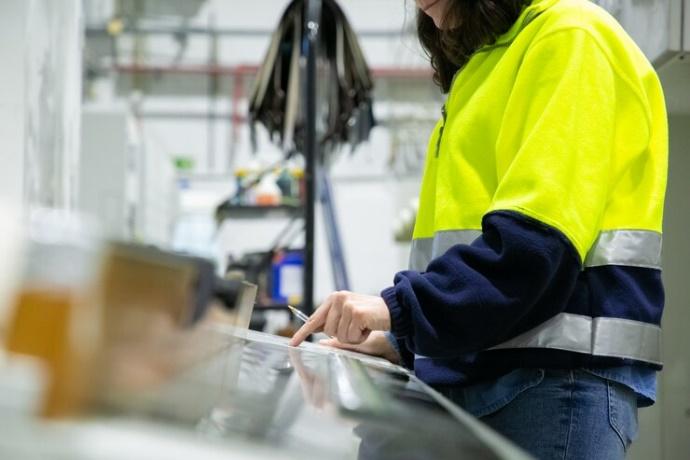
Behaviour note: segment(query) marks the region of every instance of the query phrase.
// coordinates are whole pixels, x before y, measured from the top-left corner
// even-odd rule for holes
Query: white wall
[[[83,31],[81,27],[81,2],[77,0],[64,0],[58,3],[46,0],[6,0],[0,3],[0,60],[3,64],[3,70],[0,74],[0,134],[3,164],[0,170],[0,196],[16,204],[25,203],[72,208],[76,201],[76,176],[78,168],[81,85],[81,48]]]
[[[662,397],[661,418],[662,454],[665,460],[687,459],[690,455],[690,280],[689,274],[690,265],[690,199],[690,116],[670,116],[670,160],[668,193],[665,212],[664,245],[664,279],[666,290],[666,308],[663,320],[664,336],[663,348],[665,367],[661,375]]]
[[[26,30],[28,3],[24,0],[5,0],[0,3],[0,60],[3,64],[3,70],[0,74],[0,139],[2,139],[2,148],[0,155],[3,164],[0,170],[0,199],[11,203],[16,206],[20,206],[23,202],[24,147],[25,125],[24,111],[25,103],[25,93]]]
[[[29,203],[45,206],[72,209],[76,207],[77,199],[80,140],[82,71],[82,54],[83,32],[80,0],[29,0],[28,5],[28,21],[26,25],[29,36],[24,51],[26,55],[26,96],[25,193]]]
[[[0,3],[0,60],[3,64],[3,69],[0,73],[0,160],[2,164],[0,168],[0,329],[4,327],[10,306],[9,301],[13,293],[21,269],[19,265],[19,247],[18,214],[24,203],[23,192],[25,120],[23,116],[25,104],[24,94],[25,82],[25,60],[27,3],[23,0],[5,0]]]
[[[686,460],[690,454],[690,338],[690,280],[688,276],[690,261],[690,240],[687,235],[690,224],[690,137],[690,115],[673,115],[669,117],[670,139],[669,177],[664,218],[663,273],[666,295],[666,305],[662,323],[663,331],[663,352],[664,368],[658,379],[658,401],[655,406],[640,411],[640,438],[633,446],[629,456],[631,460],[661,459],[666,460]]]

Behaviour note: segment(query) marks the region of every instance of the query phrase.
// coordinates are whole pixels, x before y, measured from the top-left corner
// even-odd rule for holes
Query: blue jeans
[[[582,370],[562,370],[520,369],[501,379],[501,388],[486,383],[463,388],[450,388],[440,389],[446,396],[488,425],[539,459],[571,459],[602,460],[623,459],[628,448],[637,435],[637,398],[634,391],[625,386],[599,377]]]

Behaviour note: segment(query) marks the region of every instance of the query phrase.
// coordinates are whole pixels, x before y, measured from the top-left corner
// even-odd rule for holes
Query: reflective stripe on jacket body
[[[445,113],[430,138],[410,261],[410,269],[425,272],[429,263],[455,245],[473,243],[482,233],[482,218],[495,211],[516,212],[560,232],[574,248],[582,265],[579,285],[597,299],[585,308],[567,306],[558,314],[488,349],[552,349],[660,365],[660,323],[664,295],[643,313],[634,300],[624,306],[608,303],[606,287],[589,280],[618,276],[615,267],[635,267],[639,276],[661,270],[661,227],[667,168],[667,125],[663,94],[656,73],[638,48],[609,15],[585,0],[536,0],[496,43],[477,52],[455,78],[445,106]]]

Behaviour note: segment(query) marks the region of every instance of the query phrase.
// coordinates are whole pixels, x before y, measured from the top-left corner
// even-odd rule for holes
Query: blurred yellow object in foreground
[[[73,292],[66,289],[25,288],[19,295],[6,342],[7,351],[40,358],[47,367],[50,383],[43,402],[42,416],[51,417],[74,415],[82,411],[88,404],[91,395],[89,389],[94,378],[94,367],[98,344],[92,341],[94,333],[80,334],[78,323],[87,320],[84,314],[85,306],[80,305]]]
[[[226,341],[209,337],[208,330],[200,326],[223,322],[248,326],[257,286],[241,283],[225,287],[225,297],[236,294],[235,301],[225,299],[226,307],[209,308],[216,286],[212,264],[193,257],[125,243],[112,243],[106,246],[74,217],[53,211],[46,211],[31,219],[25,273],[14,306],[9,315],[5,346],[10,353],[36,358],[45,366],[46,383],[40,413],[47,418],[69,417],[104,409],[136,411],[142,395],[156,394],[164,383],[227,345]]]
[[[94,232],[80,216],[62,211],[42,209],[33,212],[27,227],[29,237],[26,266],[6,334],[5,344],[8,351],[19,354],[33,356],[43,361],[48,371],[48,386],[41,412],[46,417],[58,417],[81,413],[92,397],[93,381],[96,374],[95,366],[102,340],[100,303],[94,285],[98,270],[99,254],[99,244]]]

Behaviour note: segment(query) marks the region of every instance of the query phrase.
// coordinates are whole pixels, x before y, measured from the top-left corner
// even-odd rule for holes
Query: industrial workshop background
[[[300,226],[286,227],[303,209],[303,193],[298,187],[306,165],[299,155],[284,162],[285,154],[260,125],[252,132],[248,111],[253,85],[287,0],[3,0],[0,4],[0,44],[0,63],[23,72],[0,72],[0,137],[3,143],[0,193],[19,207],[40,205],[85,211],[97,215],[109,237],[167,247],[215,259],[221,269],[251,270],[282,237],[288,240],[280,259],[283,269],[280,289],[268,287],[258,298],[265,308],[261,327],[274,333],[287,318],[275,303],[301,302],[304,236]],[[346,146],[332,150],[327,158],[336,220],[340,230],[340,242],[351,289],[371,294],[390,284],[392,274],[406,266],[410,231],[428,136],[438,119],[442,96],[431,80],[432,73],[414,34],[414,0],[346,0],[339,2],[353,26],[372,73],[375,126],[368,141],[353,149]],[[664,319],[664,371],[660,376],[659,403],[641,412],[641,436],[630,454],[630,459],[688,459],[690,432],[690,333],[690,289],[687,266],[690,255],[690,65],[690,0],[599,0],[628,30],[658,69],[666,93],[670,119],[670,177],[664,230],[664,258],[667,307]],[[320,202],[316,204],[314,300],[321,299],[334,289],[332,252]],[[260,178],[250,194],[238,196],[248,177]],[[273,258],[268,270],[276,268]]]

